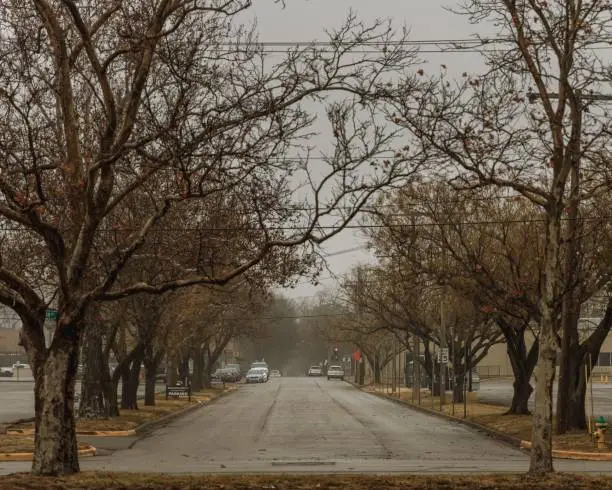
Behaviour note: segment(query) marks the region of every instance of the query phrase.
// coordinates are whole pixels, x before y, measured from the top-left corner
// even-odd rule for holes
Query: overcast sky
[[[491,35],[492,31],[483,25],[470,25],[466,18],[447,11],[444,7],[457,6],[452,0],[310,0],[287,0],[284,9],[272,0],[260,0],[245,14],[245,22],[256,20],[261,42],[305,42],[325,39],[325,30],[340,26],[352,9],[365,24],[370,23],[377,19],[392,18],[398,29],[405,25],[410,27],[410,40],[469,39],[477,32],[481,35]],[[333,275],[341,275],[357,264],[374,261],[373,257],[365,250],[352,250],[366,244],[359,231],[349,230],[339,235],[325,244],[324,250],[331,255],[327,260]],[[440,54],[423,53],[425,71],[439,71],[442,63],[448,66],[449,74],[482,70],[482,62],[478,53],[452,53]],[[312,296],[325,288],[334,287],[335,281],[327,271],[321,275],[321,285],[317,287],[310,284],[308,280],[302,280],[297,288],[281,290],[284,295],[295,298]],[[354,251],[339,253],[348,250]]]

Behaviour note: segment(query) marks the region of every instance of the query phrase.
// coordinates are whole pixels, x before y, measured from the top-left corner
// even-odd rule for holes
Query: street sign
[[[45,318],[49,320],[57,320],[58,316],[58,311],[54,309],[47,309]]]
[[[442,348],[441,351],[441,363],[444,364],[448,364],[449,360],[449,349],[447,348]]]

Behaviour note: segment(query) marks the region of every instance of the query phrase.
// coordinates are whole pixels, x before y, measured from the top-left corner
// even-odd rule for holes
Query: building
[[[503,343],[492,346],[487,354],[481,361],[478,366],[481,377],[513,376],[513,372],[507,352],[506,343]],[[605,311],[607,306],[607,298],[603,296],[598,296],[584,304],[581,311],[582,315],[579,321],[579,328],[581,340],[588,337],[597,327],[605,315]],[[593,372],[595,376],[606,375],[612,375],[612,333],[608,335],[601,348],[600,353],[594,367]],[[528,349],[532,346],[534,339],[534,335],[528,332],[526,335],[526,345]]]

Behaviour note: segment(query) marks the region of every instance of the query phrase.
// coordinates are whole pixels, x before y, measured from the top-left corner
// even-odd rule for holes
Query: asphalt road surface
[[[0,383],[0,423],[6,423],[24,418],[29,418],[34,416],[34,385],[33,381],[24,381],[16,382],[6,381]],[[139,395],[144,395],[144,384],[139,384]],[[76,392],[80,394],[80,383],[76,382]]]
[[[406,407],[358,390],[347,383],[319,378],[276,378],[265,384],[244,385],[236,392],[175,420],[141,439],[98,438],[99,456],[81,459],[81,469],[89,470],[182,473],[334,473],[461,473],[522,472],[528,469],[528,455],[459,424],[419,413]],[[608,462],[558,461],[555,466],[560,470],[601,473],[612,472]],[[0,474],[29,470],[30,463],[0,463]]]

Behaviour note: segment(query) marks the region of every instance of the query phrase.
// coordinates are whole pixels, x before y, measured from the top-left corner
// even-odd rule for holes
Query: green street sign
[[[58,311],[54,309],[50,309],[46,310],[46,319],[53,320],[57,320],[58,316]]]

